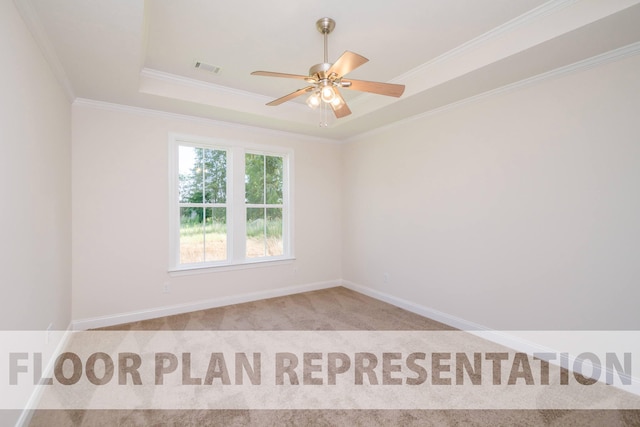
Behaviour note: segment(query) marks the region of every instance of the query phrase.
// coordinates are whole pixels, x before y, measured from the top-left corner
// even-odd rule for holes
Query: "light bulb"
[[[344,103],[341,97],[337,96],[335,96],[333,100],[331,102],[332,105],[336,110],[341,108],[344,104]]]
[[[331,103],[335,98],[335,93],[332,87],[330,86],[324,86],[321,91],[321,97],[323,101],[327,103]]]
[[[317,108],[320,104],[321,100],[320,99],[320,95],[316,92],[309,96],[306,102],[309,107],[313,109]]]

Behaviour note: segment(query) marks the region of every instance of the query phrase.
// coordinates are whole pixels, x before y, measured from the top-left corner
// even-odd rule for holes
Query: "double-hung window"
[[[196,268],[217,267],[293,258],[292,241],[291,185],[290,181],[292,154],[290,150],[271,147],[267,148],[258,146],[172,135],[170,141],[170,270],[184,270]]]
[[[283,189],[284,161],[283,157],[254,153],[246,153],[245,158],[246,245],[246,258],[252,258],[270,256],[282,256],[284,252],[282,236],[283,232],[283,210],[284,206]]]

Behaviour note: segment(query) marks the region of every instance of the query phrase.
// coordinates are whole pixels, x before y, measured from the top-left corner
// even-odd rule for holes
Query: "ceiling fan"
[[[270,106],[276,106],[302,95],[308,93],[307,105],[312,108],[316,108],[323,102],[330,105],[336,117],[341,118],[352,113],[338,89],[341,88],[395,97],[399,97],[404,93],[405,85],[349,79],[344,77],[348,73],[367,62],[368,59],[360,55],[346,50],[333,64],[328,62],[328,48],[327,44],[328,36],[335,27],[335,20],[326,17],[319,19],[316,23],[317,30],[324,35],[324,62],[310,67],[308,76],[265,71],[253,71],[252,75],[298,79],[306,81],[309,85],[266,104]]]

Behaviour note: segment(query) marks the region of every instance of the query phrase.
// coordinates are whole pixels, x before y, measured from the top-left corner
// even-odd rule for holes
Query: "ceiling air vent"
[[[200,70],[208,72],[212,74],[219,74],[221,69],[221,67],[210,64],[200,61],[195,61],[194,64],[194,68]]]

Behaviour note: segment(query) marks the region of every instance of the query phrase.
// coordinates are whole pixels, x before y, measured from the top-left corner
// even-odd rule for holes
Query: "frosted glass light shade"
[[[321,95],[322,101],[327,102],[325,103],[330,103],[334,100],[336,96],[334,91],[332,87],[330,86],[324,86],[321,91]]]
[[[320,104],[321,103],[321,99],[320,95],[316,92],[315,92],[309,96],[306,102],[309,107],[313,109],[317,108]]]

